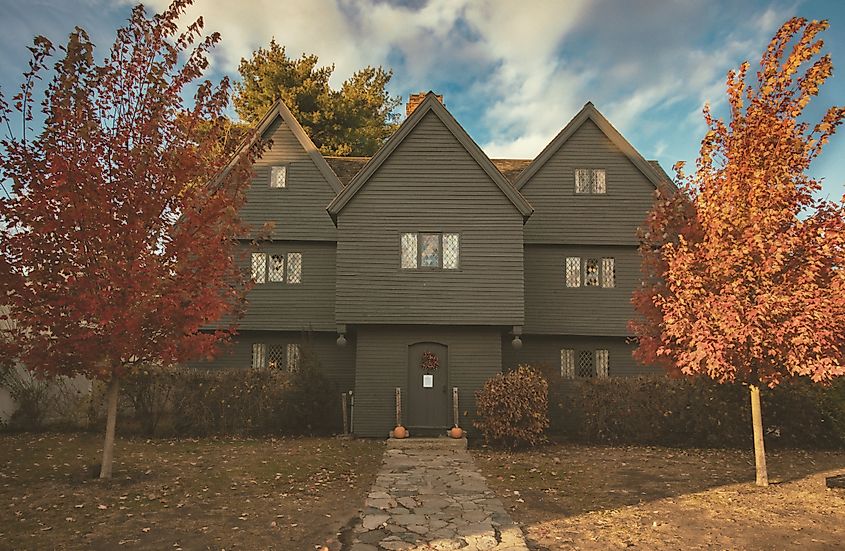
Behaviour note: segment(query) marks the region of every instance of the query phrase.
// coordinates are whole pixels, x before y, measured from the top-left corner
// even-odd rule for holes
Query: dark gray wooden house
[[[630,295],[639,278],[636,230],[648,213],[656,186],[671,185],[659,166],[644,159],[589,102],[534,160],[490,160],[433,93],[412,96],[405,122],[372,158],[324,158],[283,103],[276,104],[260,124],[260,135],[274,143],[260,161],[242,215],[254,228],[273,222],[272,239],[262,240],[250,259],[254,285],[238,339],[211,365],[219,367],[296,370],[305,340],[339,391],[354,391],[354,433],[364,436],[386,436],[394,423],[394,389],[401,388],[406,426],[448,429],[452,422],[453,388],[457,388],[460,412],[474,412],[474,394],[490,376],[521,363],[542,363],[558,367],[563,377],[617,377],[644,372],[632,359],[626,324],[633,314]]]

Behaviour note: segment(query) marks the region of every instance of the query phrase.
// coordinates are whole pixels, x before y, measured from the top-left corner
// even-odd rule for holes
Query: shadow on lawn
[[[749,491],[754,491],[754,459],[752,450],[684,449],[645,447],[603,447],[568,445],[552,445],[535,450],[511,453],[482,449],[475,452],[478,463],[491,485],[497,488],[501,494],[518,496],[541,517],[572,516],[591,511],[610,510],[660,499],[683,496],[737,483],[747,484]],[[845,451],[775,450],[767,454],[770,480],[775,484],[782,484],[818,473],[833,470],[845,470]]]

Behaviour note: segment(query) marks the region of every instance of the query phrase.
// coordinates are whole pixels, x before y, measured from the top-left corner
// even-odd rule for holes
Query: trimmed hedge
[[[545,369],[549,381],[550,431],[557,438],[587,443],[601,443],[709,447],[747,447],[752,441],[751,416],[748,387],[738,384],[719,384],[709,379],[677,379],[661,376],[597,379],[565,380]],[[828,388],[808,381],[797,381],[761,391],[763,420],[767,445],[788,447],[829,448],[845,447],[845,380],[839,380]]]

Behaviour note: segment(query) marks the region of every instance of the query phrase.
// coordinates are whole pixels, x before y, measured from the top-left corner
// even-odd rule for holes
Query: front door
[[[421,342],[409,346],[408,372],[409,376],[407,413],[405,421],[409,427],[419,427],[436,428],[449,427],[448,359],[448,349],[445,345],[429,342]]]

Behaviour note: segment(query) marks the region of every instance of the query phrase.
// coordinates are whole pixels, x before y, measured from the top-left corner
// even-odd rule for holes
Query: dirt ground
[[[800,549],[804,551],[845,549],[845,490],[827,490],[824,477],[845,473],[845,452],[770,451],[767,455],[771,487],[761,489],[754,484],[754,459],[752,450],[686,450],[644,447],[595,447],[555,445],[533,451],[512,453],[475,450],[476,462],[517,522],[521,524],[534,550],[578,549],[589,550],[624,549],[669,550],[769,550]]]
[[[276,439],[201,439],[163,440],[117,439],[113,481],[104,483],[92,477],[91,464],[99,461],[101,435],[89,434],[0,435],[0,549],[257,549],[312,550],[332,541],[342,526],[357,512],[379,466],[383,447],[381,442],[327,438]]]

